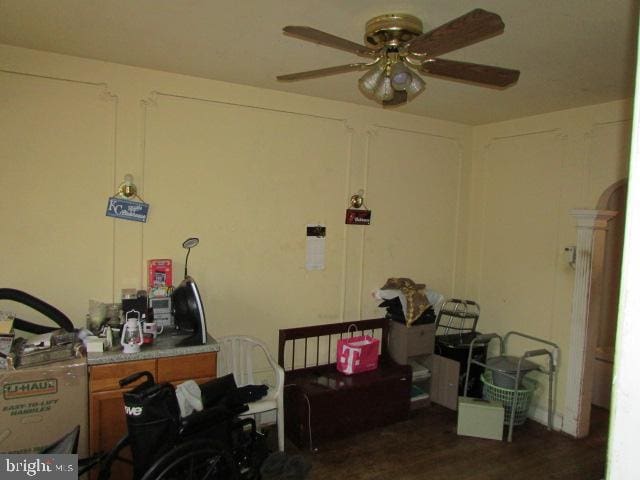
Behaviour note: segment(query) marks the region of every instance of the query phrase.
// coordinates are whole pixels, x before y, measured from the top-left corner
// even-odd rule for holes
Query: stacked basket
[[[537,382],[529,378],[522,378],[518,388],[507,388],[502,386],[496,385],[493,379],[494,372],[488,369],[481,375],[481,380],[483,384],[483,398],[488,400],[500,402],[505,408],[504,423],[507,426],[510,422],[512,411],[515,407],[515,415],[513,425],[521,425],[525,422],[533,394],[537,387]]]

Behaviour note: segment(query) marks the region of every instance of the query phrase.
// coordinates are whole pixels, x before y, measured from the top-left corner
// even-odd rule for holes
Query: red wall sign
[[[371,211],[369,210],[347,209],[345,223],[352,225],[370,225],[371,217]]]

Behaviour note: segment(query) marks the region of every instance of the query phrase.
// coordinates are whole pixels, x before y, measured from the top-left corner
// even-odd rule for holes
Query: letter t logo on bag
[[[345,373],[353,373],[355,367],[357,367],[360,363],[361,348],[352,347],[347,345],[342,345],[342,350],[340,358],[340,362],[344,365],[345,369],[344,370]]]

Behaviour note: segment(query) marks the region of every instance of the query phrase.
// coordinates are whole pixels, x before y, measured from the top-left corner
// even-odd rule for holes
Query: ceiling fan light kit
[[[347,51],[374,61],[356,63],[278,76],[279,81],[294,81],[362,70],[368,70],[358,81],[359,88],[366,97],[386,106],[403,105],[424,91],[425,83],[418,73],[448,79],[497,88],[505,88],[514,84],[519,78],[520,71],[486,65],[442,59],[439,56],[503,33],[505,25],[499,15],[480,9],[476,9],[428,32],[423,33],[422,21],[413,15],[395,13],[380,15],[369,20],[365,27],[365,46],[310,27],[300,26],[288,26],[283,29],[285,34],[322,45]]]

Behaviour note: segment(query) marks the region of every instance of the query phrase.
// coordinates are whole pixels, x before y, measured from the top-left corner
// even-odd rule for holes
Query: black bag
[[[156,384],[153,375],[144,370],[119,381],[122,388],[142,377],[146,377],[145,381],[130,391],[123,394],[125,407],[125,411],[134,465],[134,479],[140,479],[155,460],[175,446],[180,422],[180,411],[173,385],[166,383]]]

